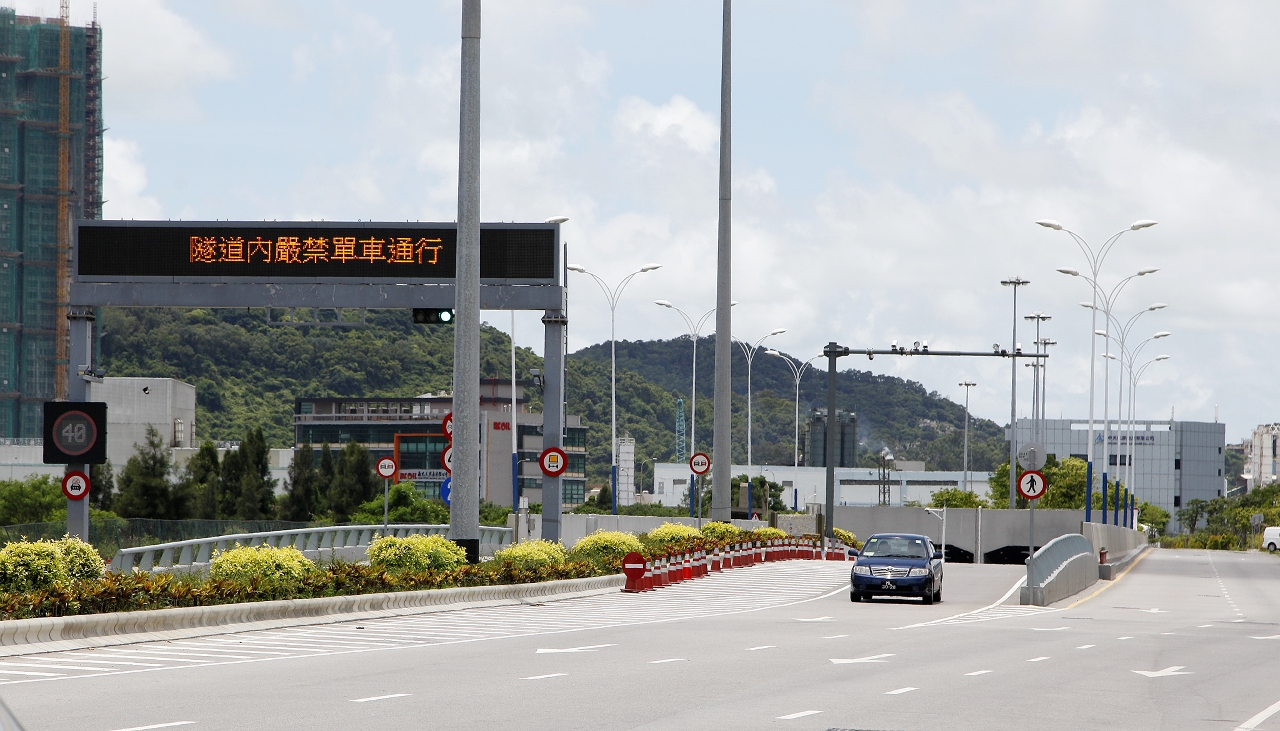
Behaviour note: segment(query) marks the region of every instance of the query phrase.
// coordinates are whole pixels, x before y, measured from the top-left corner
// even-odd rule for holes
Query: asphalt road
[[[1040,609],[997,604],[1020,577],[1020,567],[950,565],[942,603],[932,606],[883,600],[853,605],[847,598],[847,563],[791,562],[741,569],[643,595],[612,594],[535,606],[503,607],[0,659],[0,694],[30,731],[188,728],[192,731],[247,729],[443,728],[448,729],[1101,729],[1280,729],[1280,714],[1259,718],[1273,703],[1280,712],[1280,686],[1270,679],[1280,644],[1280,559],[1262,554],[1154,550],[1120,581],[1100,584],[1052,608]]]

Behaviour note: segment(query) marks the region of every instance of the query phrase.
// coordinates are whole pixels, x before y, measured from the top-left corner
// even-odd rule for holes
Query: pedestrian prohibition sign
[[[563,474],[567,468],[567,457],[565,452],[559,448],[555,447],[548,447],[540,455],[539,462],[542,470],[545,475],[552,477],[557,477]]]
[[[1023,472],[1019,478],[1018,487],[1018,491],[1021,496],[1029,500],[1034,500],[1043,496],[1047,488],[1047,482],[1042,473],[1032,470]]]
[[[692,472],[697,475],[703,475],[711,468],[711,461],[709,456],[704,453],[699,452],[694,454],[690,459],[689,464]]]

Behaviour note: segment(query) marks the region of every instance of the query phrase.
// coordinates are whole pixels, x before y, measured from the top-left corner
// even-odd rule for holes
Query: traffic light
[[[454,320],[454,309],[435,309],[415,308],[412,310],[413,316],[413,321],[418,324],[451,324]]]

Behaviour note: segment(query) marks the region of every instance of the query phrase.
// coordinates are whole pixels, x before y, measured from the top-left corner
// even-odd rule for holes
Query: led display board
[[[127,222],[82,221],[77,224],[75,275],[80,282],[135,281],[159,278],[174,281],[244,280],[271,281],[330,279],[369,281],[448,281],[455,276],[457,229],[447,224],[331,223]],[[486,224],[481,229],[481,279],[551,282],[555,278],[555,226],[540,224]]]

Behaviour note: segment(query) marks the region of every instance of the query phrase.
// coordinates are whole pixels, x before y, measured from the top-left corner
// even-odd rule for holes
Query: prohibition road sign
[[[452,446],[447,446],[441,455],[442,468],[449,474],[452,475],[452,459],[453,453]]]
[[[623,557],[623,566],[624,574],[630,579],[637,580],[643,577],[645,572],[645,559],[640,553],[634,552],[630,552]]]
[[[1047,482],[1042,473],[1033,470],[1022,472],[1019,478],[1018,487],[1018,491],[1021,496],[1029,500],[1037,499],[1043,496],[1047,488]]]
[[[711,467],[711,461],[708,455],[700,452],[692,455],[689,461],[690,468],[695,475],[704,475]]]
[[[450,443],[452,442],[453,434],[453,412],[448,412],[445,416],[442,422],[442,429],[445,436],[449,439]]]
[[[82,500],[88,495],[90,487],[89,477],[82,472],[74,471],[66,474],[62,482],[62,489],[67,498],[71,500]]]
[[[395,459],[391,457],[384,457],[379,459],[376,465],[377,474],[385,479],[394,478],[398,470],[398,466]]]
[[[555,477],[562,475],[567,470],[567,458],[566,454],[562,449],[555,447],[548,447],[540,455],[539,462],[543,473],[548,476]]]

